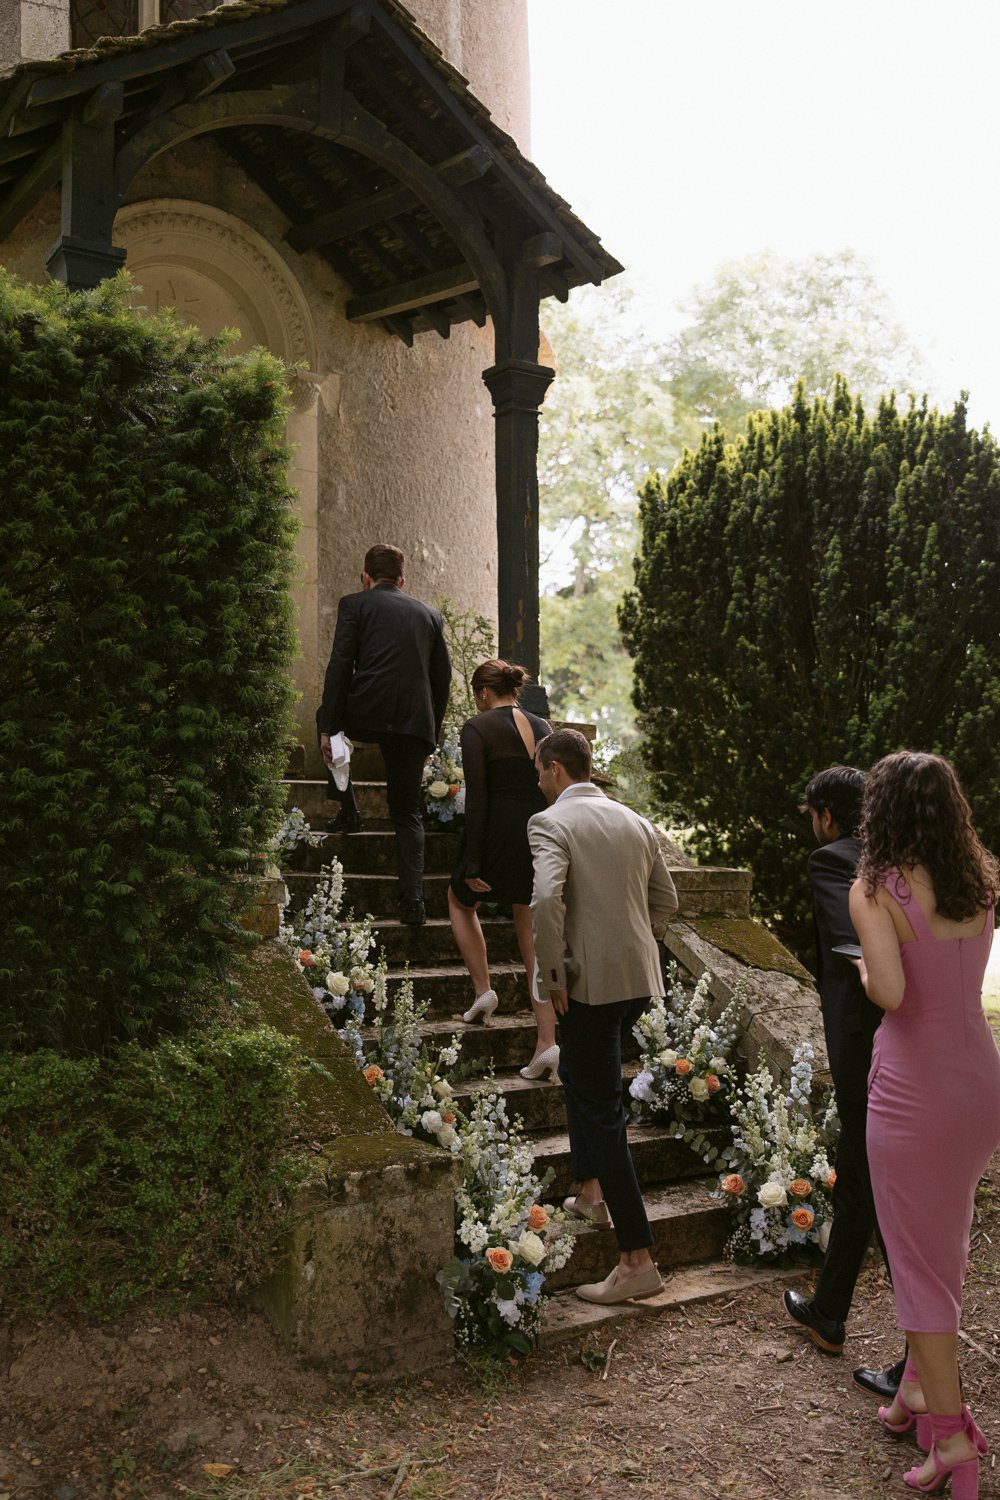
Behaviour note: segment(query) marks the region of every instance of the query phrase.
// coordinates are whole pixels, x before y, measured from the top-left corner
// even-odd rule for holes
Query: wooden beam
[[[402,186],[379,191],[360,201],[294,226],[283,237],[293,249],[302,252],[331,241],[335,241],[413,209],[421,200],[409,189]],[[449,158],[434,169],[441,179],[454,187],[460,187],[480,177],[490,168],[490,155],[477,146]]]
[[[435,272],[350,300],[347,305],[346,314],[349,321],[362,322],[377,320],[399,313],[424,308],[429,304],[453,299],[478,289],[478,282],[465,264],[439,272]]]
[[[0,201],[0,238],[5,237],[51,188],[55,187],[61,177],[63,151],[61,134],[18,180],[12,191]]]

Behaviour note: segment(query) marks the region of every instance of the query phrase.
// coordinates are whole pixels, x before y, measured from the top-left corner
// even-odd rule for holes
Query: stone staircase
[[[355,753],[356,791],[365,831],[351,835],[332,835],[304,856],[304,868],[283,871],[292,909],[303,906],[314,888],[319,868],[335,854],[345,871],[345,908],[374,916],[377,941],[388,959],[390,986],[409,976],[419,996],[431,999],[424,1033],[431,1039],[445,1041],[456,1031],[462,1038],[461,1064],[473,1064],[476,1072],[456,1088],[457,1096],[468,1096],[483,1085],[483,1075],[490,1065],[512,1115],[520,1115],[532,1145],[539,1174],[551,1167],[555,1175],[545,1199],[558,1203],[572,1190],[563,1096],[559,1083],[524,1081],[516,1071],[532,1056],[535,1030],[512,923],[497,917],[482,917],[491,965],[491,979],[501,1003],[489,1026],[466,1026],[460,1016],[473,999],[471,984],[458,953],[447,917],[447,885],[458,842],[458,833],[427,832],[424,893],[429,918],[423,927],[403,926],[396,917],[395,848],[377,749],[361,746]],[[658,1126],[632,1125],[629,1130],[632,1152],[655,1238],[654,1256],[663,1272],[720,1256],[729,1231],[728,1213],[709,1197],[702,1160]],[[614,1235],[584,1226],[569,1264],[550,1281],[552,1291],[606,1276],[616,1258]],[[302,779],[286,782],[286,806],[299,806],[312,826],[319,830],[337,808],[325,798],[325,782]],[[677,871],[682,916],[686,899],[704,903],[704,893],[693,889],[693,870]],[[636,1045],[630,1041],[623,1070],[623,1089],[635,1071]]]

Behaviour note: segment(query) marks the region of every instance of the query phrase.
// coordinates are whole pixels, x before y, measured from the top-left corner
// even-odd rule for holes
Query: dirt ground
[[[857,1364],[886,1365],[900,1353],[890,1289],[875,1268],[859,1284],[845,1357],[823,1357],[783,1315],[779,1285],[758,1287],[737,1297],[604,1325],[581,1346],[579,1339],[544,1349],[518,1367],[447,1366],[393,1386],[357,1385],[339,1392],[316,1372],[300,1370],[259,1315],[213,1307],[156,1318],[150,1309],[103,1328],[68,1322],[0,1327],[0,1497],[21,1500],[172,1500],[179,1496],[258,1500],[574,1500],[578,1497],[742,1497],[746,1500],[837,1500],[903,1492],[900,1476],[917,1458],[912,1441],[889,1438],[875,1423],[876,1402],[853,1385],[849,1372]],[[1000,1350],[995,1312],[1000,1250],[1000,1156],[980,1191],[965,1303],[963,1373],[967,1396],[984,1429],[1000,1440]],[[983,1466],[982,1500],[1000,1497],[1000,1478],[991,1455]]]

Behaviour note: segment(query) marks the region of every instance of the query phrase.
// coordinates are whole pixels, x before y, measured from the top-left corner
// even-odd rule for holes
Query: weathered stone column
[[[8,68],[22,61],[50,58],[70,48],[69,0],[0,0],[0,70]]]

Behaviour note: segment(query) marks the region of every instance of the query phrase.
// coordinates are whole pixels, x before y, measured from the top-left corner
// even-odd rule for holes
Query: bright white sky
[[[675,304],[722,262],[769,249],[793,257],[852,248],[867,259],[926,363],[933,397],[949,405],[963,387],[971,390],[971,420],[1000,432],[1000,2],[994,0],[539,0],[528,0],[532,72],[532,159],[625,267],[654,337],[677,327]]]

